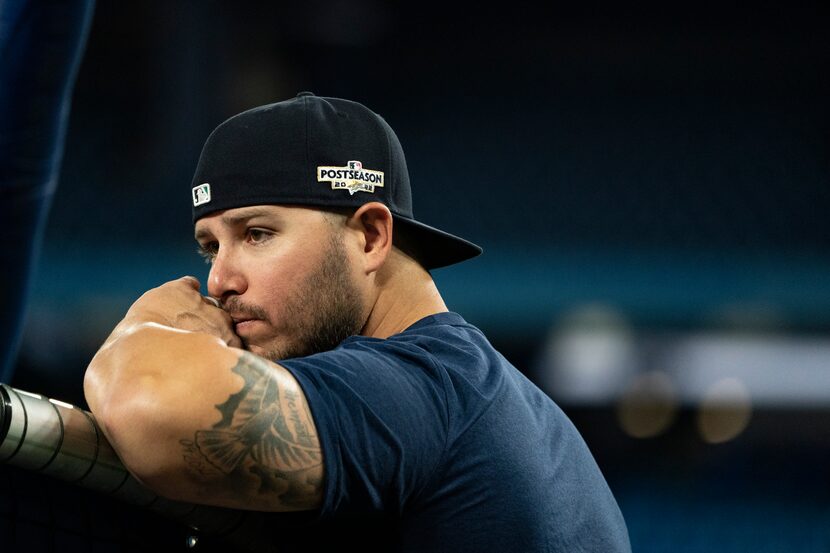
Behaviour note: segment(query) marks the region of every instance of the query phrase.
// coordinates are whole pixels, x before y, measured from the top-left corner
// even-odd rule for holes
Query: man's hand
[[[137,300],[89,364],[84,379],[85,398],[102,431],[128,470],[148,488],[169,499],[241,509],[280,511],[318,508],[321,504],[324,473],[321,450],[316,428],[302,388],[287,369],[239,349],[240,339],[234,334],[231,316],[199,293],[199,283],[194,277],[184,277],[148,291]],[[230,457],[224,452],[225,442],[240,447]],[[250,447],[268,449],[261,457]],[[229,427],[230,421],[241,425]]]
[[[218,338],[230,347],[242,347],[241,339],[234,333],[232,318],[225,311],[218,307],[218,302],[212,298],[203,296],[199,293],[200,283],[195,277],[185,276],[145,292],[131,307],[123,320],[113,332],[108,341],[110,343],[121,335],[144,323],[154,323],[180,330],[209,334]]]

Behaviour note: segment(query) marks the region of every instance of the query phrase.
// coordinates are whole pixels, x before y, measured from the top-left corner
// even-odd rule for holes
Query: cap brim
[[[429,270],[447,266],[473,258],[481,254],[483,249],[475,244],[459,237],[400,215],[393,215],[395,224],[405,238],[405,244],[404,251],[418,261],[425,268]]]

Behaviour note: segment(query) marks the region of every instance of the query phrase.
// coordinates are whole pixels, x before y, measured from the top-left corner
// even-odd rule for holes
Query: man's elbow
[[[179,453],[171,451],[170,441],[174,440],[175,402],[170,400],[169,388],[171,383],[163,378],[165,360],[160,358],[165,348],[153,348],[152,343],[144,340],[139,332],[98,352],[90,364],[84,378],[84,390],[87,401],[98,425],[128,470],[139,480],[144,483],[155,481],[160,474],[169,473]]]
[[[101,402],[93,412],[96,421],[104,435],[113,447],[129,472],[141,482],[147,484],[158,480],[160,475],[168,473],[172,470],[169,455],[165,456],[164,451],[170,447],[164,443],[170,440],[164,437],[167,432],[164,426],[166,416],[163,407],[154,399],[152,377],[147,377],[145,383],[131,386],[129,390],[117,391]]]

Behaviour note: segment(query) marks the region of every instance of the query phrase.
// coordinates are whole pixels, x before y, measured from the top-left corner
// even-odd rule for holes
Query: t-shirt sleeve
[[[307,357],[281,361],[282,365],[294,375],[305,392],[316,426],[323,453],[325,479],[322,516],[340,513],[379,512],[400,513],[427,483],[442,460],[447,440],[448,416],[446,401],[446,376],[431,356],[415,345],[370,339],[358,341],[347,340],[337,349]]]

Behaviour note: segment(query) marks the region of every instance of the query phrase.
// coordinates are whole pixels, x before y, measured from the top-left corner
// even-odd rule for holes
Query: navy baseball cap
[[[409,176],[403,151],[397,136],[383,118],[359,103],[337,98],[319,97],[309,92],[302,92],[292,99],[251,109],[229,118],[215,129],[206,141],[192,182],[193,222],[211,213],[237,207],[270,204],[313,206],[323,208],[357,208],[365,203],[377,201],[386,205],[393,215],[395,243],[427,269],[434,269],[467,260],[480,254],[483,250],[474,243],[414,220]]]

